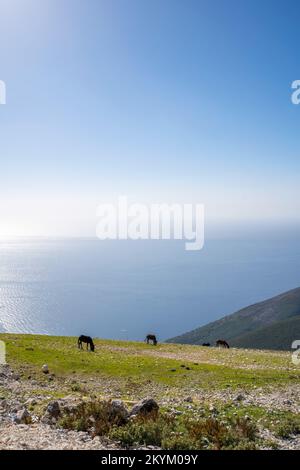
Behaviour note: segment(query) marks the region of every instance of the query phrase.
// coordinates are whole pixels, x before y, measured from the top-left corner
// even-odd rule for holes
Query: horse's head
[[[90,344],[91,351],[94,352],[95,350],[95,346],[93,342]]]

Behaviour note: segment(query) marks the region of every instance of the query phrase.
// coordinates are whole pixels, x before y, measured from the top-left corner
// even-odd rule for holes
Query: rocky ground
[[[98,450],[117,449],[117,446],[98,437],[93,438],[87,433],[83,432],[69,431],[62,429],[57,429],[45,424],[36,423],[31,425],[21,424],[17,425],[8,421],[5,425],[2,421],[0,427],[0,449],[13,450]]]
[[[1,389],[7,391],[10,398],[0,397],[0,450],[115,450],[120,449],[119,445],[105,437],[94,436],[90,433],[86,432],[69,430],[59,427],[57,422],[58,414],[65,410],[72,410],[83,401],[77,397],[73,396],[51,401],[49,396],[35,394],[36,381],[27,381],[23,385],[19,375],[13,372],[8,365],[0,367],[0,383]],[[115,399],[112,403],[118,413],[127,412],[123,402]],[[36,414],[27,410],[36,406],[39,412]],[[154,449],[153,445],[146,447],[137,447],[141,449]],[[31,398],[25,398],[31,393]],[[52,393],[54,386],[50,386]],[[133,409],[139,407],[136,405]]]
[[[43,382],[43,394],[37,394],[36,390],[37,382],[29,378],[25,381],[8,366],[0,366],[0,386],[4,395],[0,397],[0,449],[55,449],[88,450],[121,449],[120,445],[105,437],[94,436],[90,433],[64,429],[57,425],[57,410],[70,409],[82,400],[76,395],[69,395],[53,401],[53,391],[62,384],[55,383],[55,377],[48,376],[47,382]],[[262,406],[270,411],[275,409],[300,414],[300,387],[295,385],[282,390],[271,390],[267,393],[259,389],[247,392],[243,391],[239,393],[231,390],[206,392],[192,389],[193,396],[161,398],[160,405],[166,408],[170,413],[179,414],[192,410],[195,414],[205,405],[209,407],[211,414],[218,413],[216,405],[221,402],[235,404],[237,410],[242,406]],[[264,449],[275,447],[279,449],[300,449],[300,436],[290,436],[284,439],[274,435],[270,430],[260,426],[260,437],[266,442],[260,446]],[[116,407],[122,412],[124,406],[122,400],[112,400]],[[144,449],[154,449],[153,445],[148,447],[138,447]]]
[[[28,407],[32,404],[44,400],[44,397],[32,395],[32,398],[25,400],[20,397],[21,394],[22,384],[18,375],[12,372],[8,366],[0,368],[0,386],[9,393],[10,398],[0,397],[0,449],[12,450],[13,449],[100,449],[104,449],[115,448],[106,442],[103,442],[97,437],[93,439],[88,433],[71,431],[63,429],[57,429],[49,424],[40,422],[40,418],[28,411]],[[28,390],[28,383],[25,388]]]

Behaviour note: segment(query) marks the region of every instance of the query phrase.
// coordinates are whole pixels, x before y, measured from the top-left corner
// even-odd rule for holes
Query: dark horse
[[[83,349],[82,343],[86,343],[87,345],[87,349],[88,351],[88,346],[90,346],[90,350],[94,352],[95,348],[92,338],[88,336],[81,335],[78,339],[78,348]]]
[[[152,334],[148,334],[146,337],[145,341],[146,341],[148,345],[151,341],[152,343],[152,344],[156,346],[157,345],[157,341],[156,336]]]
[[[217,340],[216,345],[218,347],[228,348],[229,350],[229,344],[224,340]]]
[[[209,347],[210,347],[210,343],[203,343],[202,346]]]

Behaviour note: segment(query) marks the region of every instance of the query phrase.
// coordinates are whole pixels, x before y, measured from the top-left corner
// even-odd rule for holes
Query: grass
[[[7,360],[14,368],[22,373],[40,377],[40,369],[43,364],[47,363],[51,372],[63,377],[84,376],[117,379],[121,388],[128,387],[132,381],[133,386],[152,384],[164,387],[179,387],[183,390],[191,388],[211,389],[240,388],[248,388],[297,383],[300,378],[300,369],[292,365],[289,353],[278,353],[262,351],[224,350],[194,346],[186,346],[170,344],[162,344],[156,347],[149,346],[143,343],[105,340],[95,340],[96,348],[95,353],[78,350],[75,337],[58,337],[30,335],[1,334],[0,339],[5,341],[7,349]],[[77,384],[72,384],[75,392]]]

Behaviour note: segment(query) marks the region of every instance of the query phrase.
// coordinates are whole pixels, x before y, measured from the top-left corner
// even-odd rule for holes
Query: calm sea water
[[[166,241],[123,241],[73,240],[13,241],[0,243],[0,331],[69,335],[78,335],[82,333],[108,338],[131,339],[143,339],[147,332],[155,332],[161,340],[168,338],[204,324],[250,304],[292,288],[300,286],[300,241],[256,240],[207,240],[204,250],[197,252],[185,252],[182,242]]]

